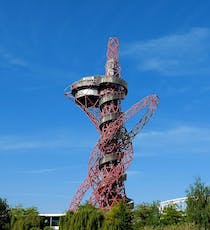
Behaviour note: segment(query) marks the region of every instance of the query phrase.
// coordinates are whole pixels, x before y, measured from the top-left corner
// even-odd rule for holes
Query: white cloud
[[[134,139],[134,155],[137,156],[169,155],[194,154],[210,154],[210,128],[197,127],[193,126],[179,126],[174,128],[158,131],[143,132],[138,136]],[[62,151],[70,149],[74,149],[74,153],[77,149],[80,151],[84,148],[87,153],[87,149],[91,150],[94,145],[96,140],[92,139],[80,138],[80,141],[76,141],[70,135],[66,134],[65,135],[61,135],[45,137],[41,136],[37,137],[15,136],[0,136],[0,153],[16,152],[21,151],[45,150],[45,152]],[[38,173],[51,172],[56,169],[42,169],[34,170],[34,173]],[[134,172],[130,172],[130,174],[134,174]]]
[[[145,41],[141,41],[130,44],[125,47],[123,54],[132,58],[137,62],[138,69],[141,71],[154,71],[158,72],[163,75],[199,75],[197,76],[210,74],[210,32],[210,28],[192,28],[189,32],[180,34],[174,34],[166,36],[156,39]]]
[[[89,148],[94,146],[94,140],[92,139],[82,138],[78,141],[76,141],[74,137],[73,139],[70,134],[65,133],[64,135],[58,135],[52,136],[49,132],[49,135],[45,134],[45,136],[40,135],[39,137],[31,135],[25,136],[0,136],[0,152],[17,151],[27,150],[46,149],[51,149],[53,150],[58,149],[62,149],[77,148],[81,149],[82,148]]]
[[[15,66],[24,67],[28,66],[28,63],[24,60],[23,59],[12,54],[4,51],[2,50],[0,50],[0,59],[4,65],[8,65]]]
[[[24,171],[21,173],[30,174],[44,174],[54,172],[58,169],[56,168],[47,168],[43,169],[38,169],[32,170]]]
[[[62,167],[46,168],[39,168],[27,170],[23,170],[15,172],[15,173],[26,174],[47,174],[56,172],[57,173],[59,171],[68,171],[72,169],[72,165],[71,167],[69,166],[62,166]],[[76,183],[76,181],[71,182],[74,183]],[[69,180],[68,183],[70,183]]]
[[[188,155],[193,154],[210,154],[210,128],[205,128],[186,126],[180,126],[175,128],[162,131],[154,131],[143,133],[136,138],[135,143],[135,147],[137,151],[137,156],[142,155],[141,152],[143,153],[143,156],[160,155],[169,155],[173,156],[177,155],[178,156],[188,154]]]
[[[8,151],[13,150],[27,150],[34,149],[47,148],[51,148],[60,147],[64,145],[61,140],[48,140],[34,139],[30,139],[22,137],[6,136],[8,137],[1,137],[0,144],[0,150]]]

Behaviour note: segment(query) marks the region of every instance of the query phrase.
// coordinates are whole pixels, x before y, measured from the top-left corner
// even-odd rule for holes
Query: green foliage
[[[161,225],[176,225],[184,222],[185,217],[184,212],[177,210],[177,207],[174,205],[170,205],[166,207],[165,207],[161,214],[161,218],[160,219],[161,221]]]
[[[182,223],[184,224],[176,225],[169,225],[165,226],[153,227],[147,226],[142,229],[146,230],[155,230],[153,229],[158,230],[197,230],[197,227],[191,223]]]
[[[60,230],[97,230],[101,228],[103,223],[104,217],[103,212],[100,210],[87,203],[87,204],[79,206],[78,210],[76,212],[72,213],[73,212],[68,212],[66,216],[62,217],[60,220]]]
[[[69,230],[71,225],[71,217],[72,217],[74,213],[70,211],[68,211],[65,216],[61,216],[59,220],[59,229],[62,230]]]
[[[48,226],[44,227],[44,230],[52,230],[52,228]]]
[[[144,203],[139,205],[134,209],[133,214],[133,229],[135,230],[140,229],[144,229],[145,226],[150,226],[155,227],[159,226],[160,222],[160,216],[159,207],[159,203],[157,202],[153,202],[152,204]]]
[[[83,205],[79,207],[77,212],[75,212],[71,219],[72,230],[87,230],[95,230],[99,229],[102,225],[103,221],[103,213],[98,209],[87,203],[86,205]]]
[[[34,229],[38,230],[40,225],[40,217],[39,217],[37,209],[33,207],[26,209],[25,209],[20,206],[13,208],[10,211],[10,215],[11,219],[10,228],[12,230],[29,230]]]
[[[6,200],[1,198],[0,199],[0,230],[5,230],[9,229],[9,224],[10,220],[9,215],[9,205],[8,205]]]
[[[203,183],[202,183],[200,178],[197,178],[193,185],[190,186],[187,192],[187,199],[186,203],[187,203],[186,213],[188,221],[195,223],[198,227],[198,229],[201,229],[201,227],[204,227],[204,229],[210,229],[210,187],[207,186]]]
[[[131,216],[131,211],[127,205],[122,201],[120,201],[120,202],[112,207],[110,211],[108,211],[105,215],[105,219],[104,223],[103,230],[128,230],[132,229]]]
[[[159,203],[155,202],[150,204],[144,203],[137,206],[133,211],[122,201],[115,205],[108,211],[105,212],[87,203],[84,205],[79,206],[78,210],[74,212],[67,212],[65,216],[60,217],[59,222],[60,230],[142,230],[150,230],[154,229],[159,230],[210,230],[210,188],[203,183],[199,177],[189,188],[187,192],[187,207],[185,212],[179,211],[176,206],[169,206],[160,212],[160,208]],[[0,198],[0,230],[50,230],[50,227],[43,227],[47,225],[45,222],[48,218],[39,217],[37,209],[33,207],[25,209],[20,206],[10,209],[6,200]]]

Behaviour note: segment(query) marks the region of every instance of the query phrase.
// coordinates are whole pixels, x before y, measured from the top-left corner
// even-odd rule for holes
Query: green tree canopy
[[[210,220],[210,187],[206,186],[201,180],[201,178],[197,178],[192,186],[191,184],[189,188],[187,191],[187,202],[186,200],[187,206],[186,210],[187,218],[188,220],[195,223],[198,227],[198,229],[201,229],[201,227],[204,227],[204,229],[210,229],[210,224],[209,226]]]
[[[129,207],[127,206],[125,202],[121,201],[120,202],[112,207],[105,215],[105,219],[103,229],[106,230],[128,230],[132,229],[131,215],[131,211]]]
[[[65,216],[61,216],[59,220],[59,229],[62,230],[70,230],[71,224],[71,219],[74,213],[71,211],[67,211]]]
[[[161,215],[161,224],[164,225],[176,225],[184,222],[184,213],[181,211],[177,210],[177,207],[174,205],[170,205],[166,207],[165,207],[162,212]]]
[[[25,209],[20,206],[13,208],[10,210],[11,222],[11,230],[24,230],[39,229],[40,225],[40,218],[37,209],[34,207],[29,208]]]
[[[9,224],[10,220],[9,215],[9,205],[7,203],[6,199],[4,199],[0,198],[0,230],[5,230],[9,229]]]
[[[87,203],[84,205],[79,206],[78,210],[73,213],[71,212],[67,212],[67,214],[63,217],[60,220],[60,230],[97,230],[101,228],[103,223],[104,217],[104,215],[102,211],[98,209]]]
[[[141,229],[142,229],[146,226],[159,226],[160,220],[159,204],[158,202],[154,202],[150,204],[148,203],[144,203],[137,206],[136,207],[133,212],[133,226],[134,230]]]

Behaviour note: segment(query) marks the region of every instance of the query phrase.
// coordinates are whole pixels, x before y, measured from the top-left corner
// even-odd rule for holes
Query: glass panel
[[[52,217],[52,226],[58,226],[59,224],[59,217]]]

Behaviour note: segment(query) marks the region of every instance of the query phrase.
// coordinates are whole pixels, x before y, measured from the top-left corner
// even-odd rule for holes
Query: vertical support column
[[[119,52],[119,42],[117,38],[110,38],[108,42],[107,58],[106,67],[106,75],[103,79],[104,84],[100,84],[100,97],[99,106],[101,113],[100,124],[101,134],[100,139],[104,140],[108,131],[114,127],[114,121],[118,119],[121,114],[121,101],[124,97],[123,88],[118,79],[120,80]],[[102,180],[101,184],[98,188],[98,198],[101,202],[100,206],[106,209],[111,207],[113,204],[121,199],[125,198],[125,193],[124,182],[125,178],[120,180],[116,175],[122,174],[123,170],[123,165],[121,164],[122,152],[121,145],[120,145],[123,127],[119,127],[116,136],[110,140],[107,144],[101,146],[101,151],[103,155],[99,162],[99,167],[100,173]],[[102,181],[109,181],[111,183],[105,183]]]
[[[116,37],[113,37],[109,38],[107,50],[107,59],[105,67],[105,70],[106,76],[120,77],[120,73],[119,58],[119,41]]]

